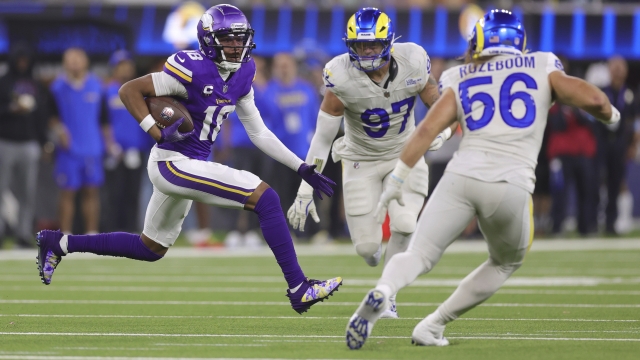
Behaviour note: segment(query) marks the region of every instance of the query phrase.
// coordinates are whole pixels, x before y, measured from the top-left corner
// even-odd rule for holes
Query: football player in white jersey
[[[430,144],[443,129],[458,121],[463,129],[463,141],[421,215],[406,252],[394,256],[386,266],[376,288],[369,292],[347,325],[346,337],[348,348],[359,349],[370,334],[375,322],[389,305],[391,296],[421,275],[431,270],[447,247],[456,239],[472,218],[476,215],[488,245],[489,259],[462,280],[456,291],[430,315],[416,325],[412,335],[413,344],[445,347],[449,343],[443,336],[445,325],[486,300],[519,268],[532,242],[534,230],[531,194],[534,188],[535,178],[534,172],[550,105],[556,101],[581,108],[606,124],[618,122],[621,115],[610,103],[606,95],[596,87],[580,79],[565,75],[561,63],[554,54],[541,52],[526,54],[526,33],[519,20],[507,10],[492,10],[477,22],[469,44],[467,63],[447,70],[441,77],[442,95],[418,127],[404,149],[381,196],[377,211],[381,218],[387,206],[403,199],[402,188],[411,177]]]
[[[345,121],[345,136],[334,141],[332,154],[334,161],[342,161],[345,214],[351,237],[357,253],[371,266],[377,266],[381,257],[382,228],[374,218],[375,205],[381,194],[383,183],[391,172],[404,145],[415,128],[413,109],[417,94],[428,107],[439,98],[438,83],[430,74],[430,61],[425,49],[413,43],[395,43],[394,25],[385,13],[375,8],[362,8],[348,20],[345,41],[349,52],[336,57],[327,64],[324,70],[324,80],[327,90],[318,115],[316,130],[306,158],[322,171],[343,117]],[[395,254],[406,250],[410,236],[414,232],[418,216],[428,192],[428,166],[421,159],[404,189],[404,206],[392,205],[389,209],[391,235],[385,257],[385,264]],[[313,198],[312,188],[302,181],[295,201],[287,213],[293,228],[303,230],[308,214],[319,223]],[[431,149],[436,151],[451,134],[449,129],[433,142]],[[394,299],[385,317],[397,318]]]

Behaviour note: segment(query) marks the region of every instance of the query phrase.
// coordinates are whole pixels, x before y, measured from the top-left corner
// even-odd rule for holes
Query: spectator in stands
[[[52,128],[58,140],[55,174],[56,181],[61,190],[59,204],[60,228],[65,233],[71,233],[75,209],[75,195],[78,190],[82,190],[82,211],[86,233],[97,233],[99,218],[99,188],[103,182],[104,175],[102,163],[103,145],[100,128],[102,85],[99,79],[88,71],[89,61],[85,52],[78,48],[70,48],[63,54],[63,64],[64,72],[50,85],[60,116],[52,122]]]
[[[251,172],[263,179],[271,179],[271,168],[275,165],[272,160],[252,143],[234,111],[225,124],[225,130],[221,134],[231,150],[229,150],[231,166],[237,169]],[[246,211],[234,211],[234,229],[228,233],[224,241],[225,246],[232,248],[241,246],[254,247],[261,246],[263,241],[258,232],[259,224],[257,217]],[[268,79],[266,72],[266,62],[262,57],[253,56],[256,67],[256,75],[253,85],[255,103],[267,127],[272,128],[272,118],[274,114],[274,104],[267,95],[266,90]]]
[[[611,78],[611,84],[603,89],[611,102],[621,113],[621,122],[608,126],[597,122],[598,148],[598,171],[603,171],[606,175],[607,194],[606,217],[606,234],[617,235],[615,223],[618,216],[617,201],[625,176],[625,172],[627,152],[632,142],[634,131],[633,127],[637,112],[637,104],[635,100],[633,91],[626,86],[628,71],[626,60],[619,56],[615,56],[608,60],[608,66]]]
[[[275,102],[276,112],[272,118],[273,126],[273,131],[283,143],[288,148],[298,156],[304,159],[309,148],[315,127],[319,106],[318,98],[316,91],[310,83],[298,77],[297,66],[296,62],[292,55],[287,53],[279,53],[273,57],[272,78],[267,87],[266,91],[270,98]],[[279,175],[285,171],[285,167],[278,163],[273,163],[273,170],[274,180],[269,183],[280,196],[283,209],[288,209],[295,199],[300,180],[293,177],[283,177]]]
[[[558,235],[562,230],[562,226],[566,216],[566,210],[569,199],[569,190],[575,185],[577,204],[577,224],[578,232],[583,236],[597,231],[597,213],[596,198],[597,188],[595,175],[595,158],[597,145],[592,126],[594,125],[587,117],[576,108],[556,103],[549,111],[548,121],[549,137],[547,147],[547,156],[549,161],[551,181],[553,233]]]
[[[19,207],[17,215],[17,223],[13,231],[16,241],[16,245],[20,247],[35,247],[33,228],[34,224],[35,202],[39,158],[41,153],[41,145],[45,144],[48,116],[48,108],[49,95],[48,90],[34,79],[32,75],[33,58],[30,49],[23,44],[19,44],[11,50],[8,73],[0,78],[0,204],[4,195],[9,193],[10,184]],[[0,214],[0,246],[6,233],[6,223]]]
[[[145,158],[154,143],[152,138],[145,133],[126,109],[117,92],[123,84],[135,77],[135,64],[127,50],[118,50],[112,54],[109,63],[111,70],[111,78],[104,88],[102,111],[103,132],[108,156],[105,162],[106,174],[106,181],[105,192],[107,196],[103,198],[104,211],[101,222],[106,232],[121,231],[138,232],[138,207],[141,182],[146,163]]]

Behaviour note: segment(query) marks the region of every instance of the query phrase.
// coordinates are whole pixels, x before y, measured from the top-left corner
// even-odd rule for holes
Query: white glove
[[[296,198],[294,202],[287,212],[287,215],[289,222],[295,230],[304,231],[307,216],[310,215],[316,223],[320,223],[320,219],[317,213],[315,204],[313,198],[313,194],[302,194],[298,193]]]
[[[402,198],[402,186],[404,181],[397,177],[391,174],[388,181],[384,186],[382,194],[378,203],[375,215],[377,222],[381,224],[384,222],[389,204],[392,200],[396,200],[400,206],[405,206],[404,202]]]
[[[430,145],[428,151],[435,151],[441,148],[446,141],[450,138],[452,133],[450,128],[447,128],[439,134],[438,135]]]

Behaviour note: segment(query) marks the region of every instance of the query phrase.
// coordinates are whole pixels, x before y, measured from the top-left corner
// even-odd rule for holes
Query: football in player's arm
[[[176,241],[193,200],[210,205],[253,211],[257,214],[265,240],[271,249],[288,285],[287,295],[294,310],[300,314],[331,295],[343,283],[340,277],[320,281],[307,278],[300,267],[278,196],[272,188],[253,173],[238,170],[207,160],[222,124],[237,107],[238,116],[253,143],[265,153],[294,170],[316,191],[332,196],[334,182],[315,171],[315,166],[306,164],[282,144],[265,125],[254,102],[252,84],[255,74],[255,65],[250,55],[255,45],[252,40],[254,32],[244,14],[234,6],[222,4],[212,7],[203,14],[197,28],[200,49],[195,51],[181,51],[169,57],[163,71],[132,80],[121,87],[119,94],[124,104],[143,129],[158,142],[152,150],[147,168],[154,190],[147,209],[143,233],[137,234],[120,232],[91,235],[70,235],[48,230],[38,233],[38,265],[42,282],[49,285],[55,268],[68,253],[87,252],[101,255],[118,256],[145,261],[158,261]],[[143,99],[148,96],[172,96],[180,101],[191,115],[194,127],[190,132],[180,132],[179,127],[185,119],[180,119],[160,130]]]

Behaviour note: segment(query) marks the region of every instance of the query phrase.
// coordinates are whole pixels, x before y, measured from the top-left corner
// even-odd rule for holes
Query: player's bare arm
[[[448,127],[455,125],[457,126],[456,117],[456,102],[455,95],[451,89],[447,88],[438,101],[434,103],[424,120],[417,126],[415,131],[409,139],[400,156],[400,160],[410,167],[413,167],[424,155],[428,150],[430,145],[438,135]]]
[[[422,101],[430,108],[437,101],[440,96],[439,91],[439,85],[435,78],[431,74],[427,81],[427,83],[423,89],[419,94]]]
[[[440,97],[439,89],[439,85],[435,78],[431,75],[430,75],[426,85],[419,95],[424,104],[431,108],[436,102]],[[454,133],[457,129],[458,125],[455,121],[450,127],[451,133]]]
[[[563,72],[559,71],[553,71],[548,77],[555,98],[562,103],[580,108],[584,110],[596,118],[604,122],[611,122],[612,117],[614,110],[607,96],[597,87],[581,79],[567,75]]]
[[[120,89],[118,93],[121,100],[131,115],[140,123],[150,113],[143,97],[152,96],[156,96],[155,89],[151,75],[149,74],[144,76],[134,79],[124,84]],[[159,141],[161,137],[161,131],[155,124],[149,129],[148,133],[154,140]]]
[[[330,115],[335,116],[342,116],[344,113],[344,105],[333,92],[327,90],[320,107],[320,110],[325,112]]]

